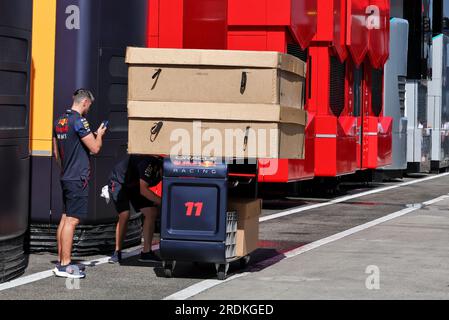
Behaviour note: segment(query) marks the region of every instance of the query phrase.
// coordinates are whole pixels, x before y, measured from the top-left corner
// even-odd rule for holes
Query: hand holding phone
[[[98,135],[103,136],[108,128],[108,123],[110,123],[106,120],[104,121],[103,121],[95,134],[98,136]]]

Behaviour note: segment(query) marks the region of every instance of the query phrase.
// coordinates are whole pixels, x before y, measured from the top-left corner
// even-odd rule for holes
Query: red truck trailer
[[[201,0],[149,0],[148,47],[171,48],[247,50],[276,51],[292,54],[308,62],[306,90],[306,108],[309,115],[306,130],[305,160],[282,159],[270,160],[259,159],[259,181],[281,183],[307,180],[317,177],[335,177],[354,173],[358,170],[375,169],[391,163],[391,149],[392,119],[383,116],[383,66],[388,57],[389,31],[389,0],[384,0]]]

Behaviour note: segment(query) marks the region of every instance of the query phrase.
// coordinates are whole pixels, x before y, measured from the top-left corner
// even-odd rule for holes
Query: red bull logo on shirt
[[[69,129],[68,122],[68,118],[60,118],[58,122],[55,129],[57,137],[58,140],[62,140],[67,139],[67,133]]]
[[[67,118],[63,118],[59,120],[58,125],[61,126],[66,126],[68,124],[68,120]]]

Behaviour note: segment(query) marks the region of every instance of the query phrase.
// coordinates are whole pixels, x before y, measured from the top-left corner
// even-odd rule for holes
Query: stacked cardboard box
[[[259,217],[261,213],[262,205],[262,199],[240,199],[234,198],[228,200],[228,210],[237,212],[238,217],[236,243],[236,257],[242,257],[247,255],[256,249],[259,237]]]
[[[129,65],[128,113],[129,121],[129,153],[206,156],[238,158],[279,158],[302,159],[304,152],[304,130],[306,122],[306,115],[304,110],[305,64],[300,60],[292,56],[274,52],[166,49],[128,48],[126,61]]]

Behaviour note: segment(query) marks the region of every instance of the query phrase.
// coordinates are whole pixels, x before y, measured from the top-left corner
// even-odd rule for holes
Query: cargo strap
[[[153,80],[157,78],[158,78],[162,71],[163,70],[159,68],[153,75],[152,78]]]
[[[160,131],[161,130],[163,126],[163,122],[161,121],[154,123],[153,127],[151,128],[151,132],[150,141],[153,142],[156,140],[158,135],[159,135]]]
[[[241,82],[240,93],[243,94],[244,94],[245,90],[246,90],[247,80],[247,72],[242,72],[242,77]]]
[[[155,80],[151,89],[151,90],[155,90],[153,89],[155,88],[162,70],[160,67],[158,70],[157,68],[157,71],[153,74],[152,79]]]

